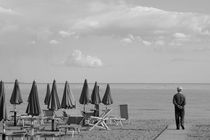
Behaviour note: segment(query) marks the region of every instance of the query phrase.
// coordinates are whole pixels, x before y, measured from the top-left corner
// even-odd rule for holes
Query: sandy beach
[[[63,140],[71,139],[78,140],[154,140],[158,138],[166,131],[168,125],[173,125],[174,121],[175,120],[130,120],[128,121],[124,121],[123,123],[123,127],[119,126],[116,126],[112,124],[108,124],[111,129],[112,130],[105,130],[96,128],[91,131],[87,131],[89,127],[81,127],[81,131],[79,134],[75,134],[73,138],[72,137],[71,133],[69,131],[65,136],[63,132],[61,137],[55,137],[49,136],[46,138],[50,139],[54,138],[56,140],[62,139]],[[206,140],[210,138],[210,120],[208,119],[199,119],[195,120],[186,120],[185,124],[191,128],[187,128],[187,132],[185,136],[184,135],[184,139],[189,140]],[[11,125],[11,121],[6,123],[11,126],[6,126],[7,132],[12,131],[20,131],[20,125],[16,127],[12,126]],[[49,132],[52,126],[48,123],[49,124],[45,124],[45,132]],[[33,138],[39,138],[40,140],[45,139],[45,137],[41,137],[37,136]],[[0,132],[2,132],[2,123],[0,123]],[[20,137],[14,137],[16,140],[20,139]],[[57,131],[56,132],[52,132],[56,134],[59,132]],[[177,131],[181,131],[183,130],[179,130]],[[176,131],[178,130],[173,130]]]
[[[96,129],[98,128],[91,130],[93,131],[88,131],[88,127],[82,127],[80,133],[75,135],[73,139],[78,140],[138,140],[136,139],[143,140],[150,140],[154,139],[160,135],[161,133],[166,127],[168,123],[167,121],[163,120],[131,120],[123,123],[123,127],[119,126],[111,125],[108,126],[112,129],[108,131],[109,130]],[[19,127],[7,127],[7,131],[12,131],[20,129]],[[65,135],[61,137],[64,140],[71,138],[71,133],[68,134],[70,135]],[[50,126],[49,124],[46,128],[45,126],[45,130],[50,130]],[[1,126],[1,130],[0,130],[2,133],[2,123]],[[58,137],[56,138],[55,136],[55,139],[59,139]]]

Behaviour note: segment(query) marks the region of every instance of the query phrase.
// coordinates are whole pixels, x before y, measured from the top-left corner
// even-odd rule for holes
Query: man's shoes
[[[181,126],[184,131],[185,128],[182,124]]]
[[[179,128],[176,128],[176,130],[179,130]]]

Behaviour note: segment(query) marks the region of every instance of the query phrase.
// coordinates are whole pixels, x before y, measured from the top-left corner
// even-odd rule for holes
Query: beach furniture
[[[44,104],[47,105],[48,105],[49,100],[50,96],[50,84],[48,82],[47,86],[46,95],[45,94]]]
[[[13,138],[18,138],[17,137],[21,139],[21,140],[25,140],[24,139],[27,134],[27,131],[26,130],[22,130],[16,131],[18,130],[14,131],[9,131],[4,133],[0,132],[0,135],[2,135],[2,140],[6,140],[8,137],[8,139],[12,138],[12,139],[13,140]]]
[[[129,119],[128,110],[128,105],[126,104],[123,104],[119,105],[119,115],[117,116],[109,116],[109,121],[111,124],[120,125],[122,127],[123,127],[123,123],[122,122]]]
[[[85,112],[85,105],[89,104],[90,100],[91,102],[89,95],[89,89],[87,81],[87,79],[85,79],[82,90],[79,100],[79,103],[84,105],[84,107],[83,111]]]
[[[47,140],[48,137],[50,140],[54,140],[56,137],[60,139],[58,140],[62,140],[61,139],[62,134],[58,131],[59,132],[45,131],[41,131],[39,132],[38,132],[35,134],[37,138],[37,140],[41,140],[39,139],[43,140],[40,138],[45,138],[43,139]]]
[[[80,129],[82,125],[84,118],[84,117],[81,111],[77,109],[68,109],[64,110],[64,122],[57,125],[57,127],[61,133],[64,129],[65,134],[69,134],[67,133],[70,132],[73,138],[74,136],[74,134],[78,134],[80,133]]]
[[[55,113],[51,110],[42,110],[43,112],[43,117],[46,119],[43,119],[47,121],[51,119],[49,118],[52,118],[54,114]]]
[[[13,115],[14,121],[14,126],[18,125],[17,124],[17,116],[16,105],[20,105],[19,104],[23,103],[23,102],[19,86],[18,80],[16,78],[15,82],[12,94],[10,99],[10,103],[14,105],[14,111],[13,109],[14,117]]]
[[[120,106],[119,104],[120,112],[120,117],[125,119],[128,120],[129,119],[128,106],[127,104],[121,104]]]
[[[99,128],[107,130],[109,130],[111,129],[107,126],[106,121],[108,118],[108,116],[112,110],[110,109],[106,109],[106,110],[102,112],[102,114],[98,117],[94,116],[90,116],[89,121],[89,125],[91,126],[89,130],[90,131],[94,129],[95,128]]]
[[[76,107],[76,101],[73,95],[69,85],[67,81],[65,83],[65,87],[64,88],[62,100],[61,104],[61,108],[66,109],[71,109]]]
[[[51,92],[48,103],[48,109],[53,111],[53,112],[61,108],[61,107],[57,91],[56,81],[54,79]],[[52,131],[54,131],[54,125],[55,127],[54,123],[56,119],[54,116],[54,113],[53,116],[51,120],[52,120]]]
[[[99,105],[101,102],[101,100],[99,92],[99,85],[98,87],[97,83],[96,81],[91,95],[91,104],[94,104],[95,105],[95,109],[93,110],[94,112],[94,116],[99,116]]]

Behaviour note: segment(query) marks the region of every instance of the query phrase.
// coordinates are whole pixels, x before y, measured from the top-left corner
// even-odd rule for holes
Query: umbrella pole
[[[32,115],[31,124],[32,124],[31,135],[33,138],[34,134],[34,120]]]
[[[3,119],[3,129],[2,140],[6,140],[6,135],[5,132],[6,134],[5,125],[5,121]]]
[[[16,118],[17,114],[16,109],[16,105],[14,105],[14,126],[17,126],[17,122]]]
[[[52,123],[52,131],[54,131],[54,113],[53,111]]]

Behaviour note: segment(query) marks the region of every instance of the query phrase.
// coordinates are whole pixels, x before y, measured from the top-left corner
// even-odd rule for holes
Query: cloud
[[[130,6],[123,4],[125,5],[120,5],[110,6],[109,8],[105,7],[103,10],[104,5],[100,7],[100,11],[78,19],[73,22],[72,26],[70,26],[71,30],[81,35],[95,35],[110,36],[110,35],[118,37],[123,37],[123,42],[129,43],[133,41],[130,37],[124,37],[131,33],[135,37],[140,36],[150,42],[156,39],[160,34],[166,38],[165,44],[169,43],[171,38],[170,39],[171,34],[178,39],[183,39],[189,36],[193,36],[197,38],[201,41],[205,39],[204,35],[209,35],[210,27],[210,16],[208,15],[200,14],[196,13],[178,12],[167,11],[155,8],[150,7],[136,6]],[[194,40],[188,40],[191,41],[196,41]]]
[[[50,40],[49,43],[53,45],[55,45],[59,43],[59,41],[55,40]]]
[[[11,25],[7,24],[9,25],[6,25],[2,26],[1,31],[4,32],[10,32],[17,31],[19,29],[18,25],[13,25],[15,24]]]
[[[127,43],[132,43],[134,41],[130,38],[124,38],[123,37],[122,42]]]
[[[77,34],[74,32],[70,32],[62,30],[58,32],[60,33],[59,34],[64,38],[75,35]]]
[[[155,43],[155,45],[161,46],[165,45],[165,42],[162,40],[157,40]]]
[[[71,56],[69,57],[68,58],[65,63],[66,64],[69,66],[85,67],[99,67],[103,66],[103,64],[101,60],[102,59],[100,59],[97,57],[88,55],[84,55],[80,50],[74,50]]]
[[[152,45],[152,42],[146,41],[147,40],[142,40],[143,45],[148,46]]]
[[[174,37],[178,39],[185,39],[187,36],[183,33],[174,33]]]
[[[19,14],[15,11],[11,9],[5,8],[1,6],[0,7],[0,13],[12,15],[16,15]]]

